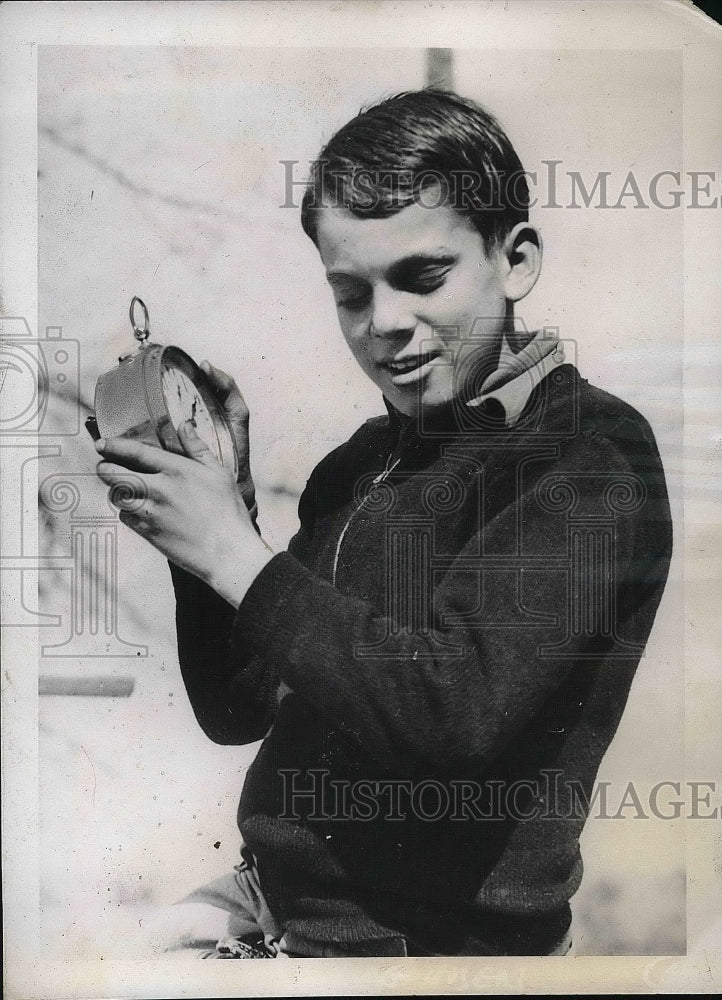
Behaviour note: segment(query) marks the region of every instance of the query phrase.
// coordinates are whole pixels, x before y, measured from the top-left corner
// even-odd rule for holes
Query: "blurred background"
[[[45,428],[52,445],[40,459],[42,549],[48,567],[41,572],[41,900],[44,947],[53,957],[132,957],[133,931],[157,903],[169,903],[238,862],[236,807],[244,775],[257,747],[216,747],[203,736],[187,702],[176,659],[172,590],[165,560],[117,523],[93,474],[95,454],[81,424],[92,403],[95,379],[134,346],[127,314],[131,296],[140,295],[150,310],[152,339],[173,344],[234,374],[250,406],[252,459],[264,536],[280,549],[295,531],[297,499],[314,464],[383,404],[345,349],[316,252],[299,227],[300,186],[287,190],[288,160],[299,183],[325,140],[363,105],[398,91],[440,82],[480,101],[500,118],[528,171],[538,171],[539,205],[531,212],[546,244],[542,279],[517,313],[530,329],[554,325],[570,346],[582,375],[640,409],[653,426],[665,465],[677,525],[681,518],[682,354],[682,215],[627,199],[616,209],[571,207],[569,173],[577,171],[590,191],[598,171],[608,171],[609,203],[615,203],[631,170],[648,205],[648,183],[658,172],[681,170],[681,63],[675,52],[594,51],[375,50],[40,46],[38,60],[40,330],[64,342],[48,368]],[[592,819],[584,833],[585,882],[573,902],[579,951],[584,954],[682,954],[685,949],[684,820],[638,819],[629,807],[618,820]],[[681,590],[682,540],[679,530],[670,581],[622,723],[600,771],[615,812],[629,781],[642,797],[658,782],[681,779],[683,726]],[[557,160],[557,209],[544,181]]]

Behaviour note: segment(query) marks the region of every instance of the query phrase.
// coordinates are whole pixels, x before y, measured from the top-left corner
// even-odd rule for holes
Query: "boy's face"
[[[503,284],[509,265],[502,251],[493,251],[487,256],[482,238],[470,221],[449,207],[426,208],[415,203],[384,219],[359,219],[343,208],[321,208],[317,232],[319,249],[335,299],[341,329],[358,363],[396,409],[411,416],[421,409],[442,405],[470,391],[471,375],[478,391],[479,377],[495,367],[507,306]]]

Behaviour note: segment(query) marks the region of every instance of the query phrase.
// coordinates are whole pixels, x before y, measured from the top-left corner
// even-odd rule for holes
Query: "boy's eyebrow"
[[[393,274],[428,265],[441,265],[453,263],[458,259],[458,255],[444,249],[437,251],[419,253],[411,255],[393,263],[389,268],[389,272]]]
[[[412,254],[393,262],[388,269],[389,274],[397,274],[415,268],[430,265],[449,264],[453,263],[458,259],[458,255],[445,248],[441,248],[436,251],[428,251]],[[331,282],[335,280],[362,280],[352,274],[341,271],[329,271],[326,275],[327,280]]]
[[[349,273],[341,271],[331,271],[326,273],[326,279],[331,283],[338,281],[355,281],[357,282],[363,280]]]

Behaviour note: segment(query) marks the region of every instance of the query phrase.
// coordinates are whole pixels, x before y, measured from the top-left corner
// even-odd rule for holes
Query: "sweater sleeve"
[[[263,739],[273,722],[280,698],[279,692],[280,678],[277,658],[273,654],[269,656],[242,631],[234,627],[235,609],[202,581],[174,564],[169,563],[176,599],[176,628],[179,662],[185,687],[197,720],[206,735],[216,743],[242,745]],[[289,544],[289,550],[298,560],[303,557],[307,528],[303,526]]]
[[[461,759],[492,760],[551,697],[574,667],[587,668],[618,655],[628,663],[641,655],[663,586],[666,539],[657,536],[643,509],[615,519],[611,543],[590,543],[596,527],[610,523],[607,498],[593,469],[610,469],[611,455],[585,452],[568,458],[576,472],[574,507],[589,530],[575,542],[569,528],[560,493],[542,501],[536,488],[477,529],[443,572],[430,595],[432,609],[430,629],[402,627],[390,614],[379,614],[368,602],[345,595],[315,576],[291,553],[278,554],[261,572],[244,598],[233,625],[234,633],[278,666],[280,676],[299,695],[392,773],[408,773],[409,768],[444,769]],[[606,600],[609,620],[581,621]],[[630,470],[616,455],[616,467],[623,477]],[[580,562],[576,576],[570,566],[575,558]],[[634,567],[646,567],[640,578]]]

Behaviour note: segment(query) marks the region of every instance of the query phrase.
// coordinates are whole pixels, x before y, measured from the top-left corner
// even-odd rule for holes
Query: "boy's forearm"
[[[273,667],[251,651],[245,643],[232,642],[233,621],[236,613],[232,605],[200,579],[169,563],[176,596],[176,621],[179,662],[188,697],[199,724],[209,738],[218,743],[243,745],[261,738],[268,729],[276,704],[275,695],[278,679]]]

